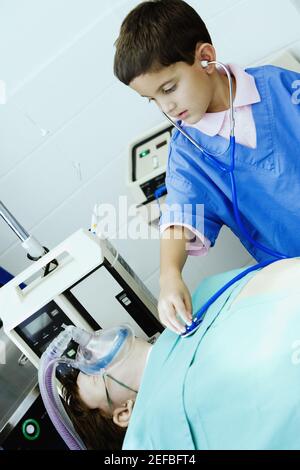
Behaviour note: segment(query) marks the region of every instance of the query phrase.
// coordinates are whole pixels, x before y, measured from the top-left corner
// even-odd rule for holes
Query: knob
[[[35,440],[39,437],[40,433],[40,426],[38,422],[36,420],[32,419],[28,419],[23,423],[22,427],[22,431],[24,436],[27,440]]]

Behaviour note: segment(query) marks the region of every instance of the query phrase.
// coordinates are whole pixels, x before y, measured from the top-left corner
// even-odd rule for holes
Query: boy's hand
[[[192,306],[191,297],[188,289],[182,279],[181,274],[168,277],[161,284],[161,288],[158,306],[159,317],[162,324],[177,334],[182,334],[185,330],[184,323],[190,324],[192,321]],[[179,318],[183,318],[181,322]]]

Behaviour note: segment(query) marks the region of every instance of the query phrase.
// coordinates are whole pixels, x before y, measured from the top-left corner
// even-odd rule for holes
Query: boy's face
[[[172,118],[183,120],[190,125],[199,122],[206,112],[211,112],[209,108],[213,98],[214,90],[212,77],[203,69],[199,61],[195,61],[195,63],[191,66],[184,62],[178,62],[168,67],[165,67],[158,71],[144,74],[137,77],[130,83],[130,87],[142,96],[154,101],[160,109]]]

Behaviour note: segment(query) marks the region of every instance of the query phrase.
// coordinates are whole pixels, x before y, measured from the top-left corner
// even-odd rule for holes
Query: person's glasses
[[[113,414],[113,404],[109,394],[107,385],[106,380],[106,374],[103,374],[103,378],[105,390],[107,401],[111,414]]]
[[[110,375],[106,373],[104,373],[103,376],[103,378],[105,390],[107,401],[111,414],[113,414],[113,403],[109,394],[106,379],[106,377],[108,377],[115,382],[121,386],[137,394],[139,392],[137,391],[123,383],[119,381]]]

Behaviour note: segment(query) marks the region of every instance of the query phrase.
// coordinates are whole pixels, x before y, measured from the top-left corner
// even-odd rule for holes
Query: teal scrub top
[[[243,287],[255,273],[251,273],[236,285],[230,287],[208,310],[203,322],[197,332],[192,337],[182,338],[167,330],[161,335],[151,352],[123,445],[124,450],[142,449],[146,450],[273,449],[300,449],[300,443],[300,292],[286,290],[273,294],[256,295],[239,300],[230,308],[234,299]],[[237,270],[211,277],[202,282],[193,296],[194,312],[218,289],[242,270]]]

